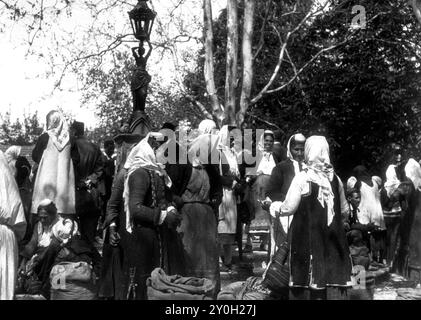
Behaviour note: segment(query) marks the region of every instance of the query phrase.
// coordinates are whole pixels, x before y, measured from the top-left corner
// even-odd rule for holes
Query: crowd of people
[[[273,278],[280,283],[286,278],[282,299],[348,299],[356,266],[365,269],[384,267],[418,281],[421,268],[421,166],[415,159],[406,159],[401,147],[395,147],[394,156],[383,177],[372,176],[362,164],[355,167],[352,176],[342,182],[330,160],[329,145],[325,136],[315,135],[306,138],[302,133],[294,133],[283,147],[280,131],[265,130],[257,137],[247,136],[243,130],[225,124],[218,130],[214,120],[203,120],[198,127],[196,136],[182,141],[176,124],[166,123],[158,130],[123,145],[116,157],[114,140],[110,139],[103,141],[103,149],[85,138],[83,123],[74,121],[70,126],[59,112],[54,110],[47,114],[45,132],[40,136],[32,152],[33,166],[20,154],[20,146],[11,146],[0,158],[0,299],[12,299],[19,293],[41,294],[45,299],[155,299],[165,296],[157,283],[171,284],[186,298],[198,297],[199,288],[206,298],[217,299],[221,286],[220,273],[234,270],[233,253],[237,244],[240,255],[256,250],[267,250],[267,266],[261,284],[274,291]],[[267,237],[262,237],[258,249],[254,247],[252,230],[267,230]],[[272,266],[280,262],[287,276]],[[96,245],[98,236],[104,240],[100,251]],[[279,260],[280,251],[285,259]],[[243,248],[243,234],[246,240]]]

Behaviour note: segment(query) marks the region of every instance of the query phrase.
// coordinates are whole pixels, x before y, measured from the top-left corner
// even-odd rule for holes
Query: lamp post
[[[151,129],[151,122],[145,111],[145,106],[148,87],[151,78],[146,69],[146,64],[152,50],[152,47],[149,40],[156,13],[147,6],[147,0],[141,1],[139,0],[136,6],[128,13],[134,36],[139,42],[139,46],[132,48],[132,52],[136,61],[136,67],[133,71],[131,82],[131,89],[133,100],[133,110],[129,123],[130,125],[128,130],[124,129],[119,132],[114,138],[117,148],[116,173],[120,170],[124,164],[131,148],[134,144],[139,142]],[[148,45],[148,52],[145,53],[144,45],[145,41]]]
[[[152,49],[150,42],[150,35],[156,15],[156,13],[149,8],[147,4],[147,0],[139,0],[136,6],[128,13],[135,38],[139,41],[139,46],[131,49],[136,62],[136,67],[133,72],[131,82],[131,90],[133,98],[133,110],[130,122],[130,126],[129,133],[144,136],[151,130],[151,123],[149,118],[145,112],[145,106],[148,87],[152,77],[147,72],[146,67],[147,61],[151,53]],[[148,45],[148,50],[146,53],[144,46],[145,41]]]

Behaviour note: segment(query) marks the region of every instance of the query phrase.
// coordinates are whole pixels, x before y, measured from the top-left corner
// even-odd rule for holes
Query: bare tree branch
[[[282,90],[296,80],[301,73],[311,64],[321,55],[326,52],[330,51],[348,42],[348,39],[346,39],[335,45],[325,48],[322,49],[317,53],[302,67],[295,74],[290,80],[277,88],[271,90],[267,90],[267,93],[273,93]]]
[[[262,98],[263,96],[269,89],[277,77],[280,70],[281,65],[284,60],[285,51],[287,46],[287,41],[286,41],[282,44],[281,38],[279,33],[275,27],[274,28],[277,33],[282,45],[279,56],[278,61],[272,74],[270,79],[263,89],[256,95],[256,97],[251,100],[251,104],[254,104]],[[290,35],[288,33],[287,38],[288,39]]]
[[[279,56],[278,61],[270,78],[267,84],[263,88],[251,101],[252,105],[258,102],[265,94],[278,91],[282,89],[288,85],[294,81],[303,70],[321,54],[326,51],[333,50],[336,46],[326,49],[330,50],[323,49],[314,57],[302,68],[295,74],[293,78],[288,81],[286,85],[280,87],[281,89],[277,88],[278,89],[269,90],[279,74],[281,65],[284,60],[285,53],[290,37],[296,32],[307,22],[311,19],[316,17],[322,14],[325,10],[330,2],[327,1],[315,11],[309,11],[305,16],[297,25],[293,30],[288,32],[285,38],[284,42],[282,42],[281,36],[278,30],[272,25],[280,40],[281,46],[280,52]]]
[[[81,55],[84,53],[80,53],[77,57],[72,59],[66,63],[61,73],[59,80],[55,83],[54,90],[60,87],[62,81],[66,73],[67,69],[74,65],[76,63],[81,61],[85,61],[85,62],[90,59],[96,57],[101,59],[106,53],[114,50],[121,45],[122,41],[125,37],[132,36],[132,34],[126,34],[124,35],[120,35],[105,48],[96,53],[86,54],[88,55]]]
[[[282,130],[279,126],[274,123],[271,122],[257,116],[252,114],[249,114],[250,117],[254,118],[259,121],[264,123],[272,127],[276,128],[280,130]]]
[[[299,82],[300,89],[303,97],[304,102],[308,105],[309,105],[309,103],[307,97],[303,88],[301,80],[299,76],[298,77],[298,72],[296,66],[291,57],[287,49],[286,50],[286,56],[294,72],[294,74]]]
[[[199,109],[204,116],[208,119],[214,120],[213,119],[212,114],[208,111],[204,105],[197,100],[195,99],[191,96],[187,94],[184,96]]]
[[[419,0],[410,0],[410,4],[412,7],[414,13],[420,25],[421,25],[421,4]]]
[[[259,40],[258,47],[253,57],[253,61],[258,56],[260,52],[263,47],[264,43],[264,37],[266,25],[268,18],[272,2],[273,1],[269,0],[267,3],[266,7],[264,20],[260,31],[260,36]]]

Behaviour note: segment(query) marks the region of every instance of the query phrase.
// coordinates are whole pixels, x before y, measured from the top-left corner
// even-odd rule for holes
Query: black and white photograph
[[[144,300],[157,318],[256,318],[287,305],[292,300],[421,300],[421,0],[0,0],[0,300],[97,300],[101,301]]]

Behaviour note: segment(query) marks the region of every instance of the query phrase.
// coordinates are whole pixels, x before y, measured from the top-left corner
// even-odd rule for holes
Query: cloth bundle
[[[161,268],[157,268],[152,271],[151,276],[147,280],[147,292],[148,300],[207,300],[211,299],[216,285],[210,280],[205,278],[187,277],[183,277],[178,275],[167,275]]]
[[[81,261],[83,262],[63,262],[58,264],[53,267],[50,274],[51,288],[51,300],[96,300],[96,290],[93,277],[92,267],[88,263]]]
[[[262,285],[262,278],[258,277],[250,277],[245,281],[235,282],[225,287],[221,291],[218,295],[217,300],[276,300],[277,296],[272,293],[269,289]]]

